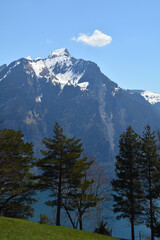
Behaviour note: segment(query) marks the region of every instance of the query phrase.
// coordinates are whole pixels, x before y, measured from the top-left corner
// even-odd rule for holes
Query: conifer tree
[[[11,217],[26,218],[33,216],[33,209],[30,205],[36,201],[32,196],[34,194],[34,186],[32,180],[33,175],[30,171],[33,165],[33,145],[30,143],[24,143],[23,138],[23,134],[19,131],[15,131],[11,129],[2,129],[0,132],[0,215]]]
[[[115,213],[119,213],[116,219],[125,218],[129,219],[131,226],[131,239],[135,240],[134,225],[139,222],[141,217],[143,208],[142,209],[143,194],[141,186],[138,162],[140,150],[139,145],[139,141],[138,136],[130,126],[123,133],[120,137],[119,146],[119,154],[116,158],[116,169],[115,167],[116,178],[111,181],[114,193],[113,195],[114,199],[114,205],[113,205]]]
[[[155,235],[157,231],[157,214],[160,213],[160,209],[157,202],[160,197],[160,157],[158,153],[158,149],[156,139],[155,133],[151,132],[151,128],[150,125],[147,125],[141,139],[141,156],[140,161],[141,171],[141,175],[143,187],[145,203],[144,201],[144,216],[145,222],[147,227],[150,227],[151,231],[151,239],[154,240]]]
[[[68,138],[63,134],[63,130],[58,123],[55,123],[53,131],[54,133],[53,138],[46,138],[42,141],[47,149],[41,151],[44,157],[38,161],[37,165],[42,171],[42,175],[38,176],[39,180],[38,186],[43,190],[48,189],[52,191],[50,195],[53,199],[45,203],[51,206],[56,206],[56,225],[61,225],[61,211],[64,207],[64,203],[67,196],[68,192],[71,187],[79,184],[81,179],[83,175],[82,173],[87,166],[87,158],[81,158],[82,148],[82,144],[79,139],[74,139],[76,137]]]

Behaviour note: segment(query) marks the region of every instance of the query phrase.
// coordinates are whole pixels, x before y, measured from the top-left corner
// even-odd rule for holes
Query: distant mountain
[[[118,146],[119,136],[128,125],[131,125],[136,131],[141,132],[146,124],[151,124],[152,128],[156,130],[160,127],[160,94],[153,98],[150,93],[149,98],[146,91],[125,90],[119,87],[102,73],[97,65],[93,62],[80,59],[76,59],[70,55],[67,49],[60,49],[53,52],[45,59],[40,58],[33,60],[29,57],[20,59],[11,63],[9,66],[4,65],[0,67],[0,117],[3,122],[0,126],[2,128],[6,127],[16,129],[21,129],[25,136],[25,140],[33,142],[36,156],[40,156],[39,150],[43,147],[41,142],[42,138],[53,135],[52,129],[56,120],[64,129],[64,133],[68,136],[75,136],[82,139],[84,148],[88,155],[94,156],[99,161],[106,165],[109,172],[114,167],[113,163],[118,150]]]
[[[157,109],[160,113],[160,93],[154,93],[150,91],[138,90],[132,90],[133,93],[138,93],[145,98],[145,100],[149,102],[149,103],[153,105],[153,108],[154,106],[156,110]]]

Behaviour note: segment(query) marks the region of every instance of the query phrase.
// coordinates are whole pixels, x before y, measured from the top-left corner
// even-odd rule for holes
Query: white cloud
[[[72,40],[79,42],[83,42],[91,46],[100,47],[106,46],[107,45],[111,43],[112,39],[112,37],[105,34],[98,30],[95,30],[93,34],[90,36],[89,36],[85,34],[79,34],[81,35],[77,38],[72,38]]]

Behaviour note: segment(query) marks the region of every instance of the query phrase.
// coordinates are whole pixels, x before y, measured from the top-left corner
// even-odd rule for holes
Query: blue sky
[[[121,87],[127,89],[140,89],[149,90],[160,93],[160,0],[71,0],[0,0],[0,65],[9,63],[22,57],[30,56],[34,59],[38,57],[46,58],[50,52],[60,48],[67,48],[71,55],[75,57],[96,62],[100,67],[102,72]],[[97,33],[96,37],[92,36],[95,33]]]

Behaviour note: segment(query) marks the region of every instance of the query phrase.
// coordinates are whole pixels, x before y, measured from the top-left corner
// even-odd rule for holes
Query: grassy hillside
[[[114,238],[108,237],[98,234],[96,234],[84,231],[77,230],[70,228],[64,227],[60,227],[48,225],[44,225],[24,220],[1,217],[0,218],[0,240],[117,240]]]

